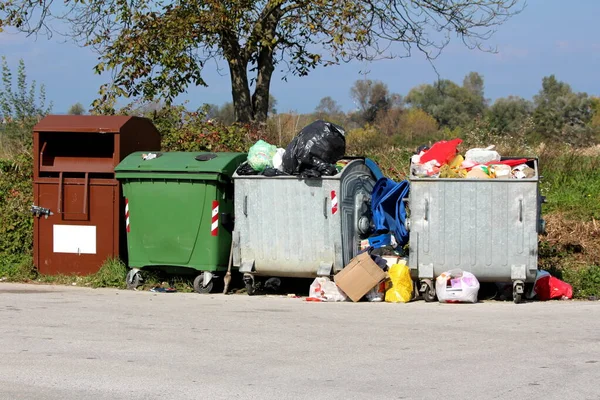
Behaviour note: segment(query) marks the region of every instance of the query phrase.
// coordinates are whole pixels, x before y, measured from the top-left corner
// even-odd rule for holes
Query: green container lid
[[[126,157],[115,169],[117,179],[124,178],[139,178],[143,177],[150,178],[201,179],[219,179],[222,174],[230,178],[237,168],[248,156],[244,153],[235,153],[185,152],[156,152],[156,158],[148,159],[143,159],[144,152],[135,152]]]

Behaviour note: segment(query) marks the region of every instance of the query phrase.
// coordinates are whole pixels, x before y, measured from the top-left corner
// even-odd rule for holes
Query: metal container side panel
[[[211,231],[213,200],[222,200],[221,190],[217,190],[216,182],[191,180],[187,181],[148,179],[141,180],[127,179],[123,181],[124,195],[128,199],[129,219],[128,247],[129,251],[129,266],[141,268],[149,266],[166,266],[185,267],[205,271],[214,271],[218,269],[226,269],[227,265],[231,236],[223,227],[219,227],[217,236],[212,236]],[[231,204],[219,203],[223,213],[232,208]]]
[[[157,129],[151,121],[145,118],[134,117],[128,120],[122,128],[118,140],[119,140],[118,147],[119,151],[114,153],[118,157],[116,165],[122,160],[130,154],[137,151],[161,151],[161,139],[160,134]]]
[[[538,185],[536,181],[421,181],[415,180],[411,182],[410,203],[410,256],[409,261],[411,268],[418,268],[419,278],[435,278],[445,271],[458,268],[471,272],[482,282],[508,282],[514,278],[514,268],[524,273],[523,280],[533,281],[537,269]]]
[[[330,264],[333,268],[341,263],[341,214],[339,210],[333,213],[331,199],[331,191],[339,192],[339,179],[332,178],[304,180],[286,177],[280,178],[246,177],[234,176],[235,197],[235,229],[239,239],[239,264],[254,261],[256,275],[295,277],[315,277],[321,264]]]
[[[34,218],[34,263],[41,274],[91,274],[97,272],[106,259],[119,256],[119,248],[115,246],[114,206],[118,190],[118,184],[97,183],[93,178],[89,184],[87,197],[84,192],[85,186],[82,179],[66,179],[63,185],[61,212],[58,212],[59,185],[55,183],[34,183],[36,205],[53,210],[54,216]]]

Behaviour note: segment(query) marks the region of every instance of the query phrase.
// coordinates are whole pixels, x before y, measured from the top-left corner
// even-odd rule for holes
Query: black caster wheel
[[[422,295],[425,302],[435,302],[437,298],[435,290],[433,283],[429,280],[428,279],[421,282],[423,288],[425,289],[422,291]]]
[[[211,293],[214,287],[214,279],[211,279],[206,286],[203,285],[204,281],[204,275],[202,272],[201,274],[197,276],[194,280],[193,285],[195,291],[200,294],[206,294]]]

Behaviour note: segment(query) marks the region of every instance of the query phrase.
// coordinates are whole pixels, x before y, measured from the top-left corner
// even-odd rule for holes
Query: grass
[[[594,219],[600,219],[600,155],[586,155],[573,150],[562,152],[556,150],[541,153],[540,158],[540,167],[543,178],[541,185],[542,195],[546,196],[548,202],[544,207],[544,212],[548,213],[559,212],[564,213],[567,218],[586,221]]]
[[[34,278],[36,273],[31,256],[20,256],[5,254],[0,254],[0,281],[17,282],[29,281]]]

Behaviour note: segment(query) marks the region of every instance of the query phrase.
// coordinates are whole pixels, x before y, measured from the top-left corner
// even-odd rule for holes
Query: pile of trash
[[[448,141],[438,141],[430,147],[422,146],[411,158],[411,177],[422,178],[471,179],[527,179],[534,178],[536,173],[534,169],[528,165],[528,159],[522,158],[504,158],[495,150],[493,145],[486,148],[474,148],[467,151],[464,156],[458,153],[457,148],[462,142],[461,138]]]
[[[309,295],[304,301],[317,302],[340,302],[349,301],[356,302],[360,301],[400,303],[406,303],[419,299],[419,293],[411,276],[406,257],[377,256],[375,248],[370,247],[359,254],[341,271],[335,275],[333,282],[327,277],[316,277],[309,288]],[[435,293],[439,303],[477,303],[480,287],[480,283],[474,274],[460,269],[454,269],[442,273],[435,281]],[[573,298],[573,291],[571,285],[551,275],[547,271],[539,270],[535,280],[526,295],[526,299],[543,301],[554,300],[567,300]],[[513,286],[509,283],[505,286]]]
[[[371,247],[366,249],[353,259],[344,269],[334,276],[334,282],[327,277],[318,277],[311,284],[306,301],[319,302],[360,301],[364,299],[370,302],[378,302],[407,303],[414,298],[414,287],[409,268],[406,262],[406,258],[394,257],[382,257],[375,254],[374,249]]]
[[[346,151],[345,132],[343,128],[335,124],[321,120],[317,120],[303,128],[288,145],[286,149],[279,148],[264,141],[260,140],[249,149],[247,162],[241,165],[237,171],[238,175],[260,175],[267,176],[296,175],[302,178],[315,178],[336,175],[347,163],[342,160]]]

